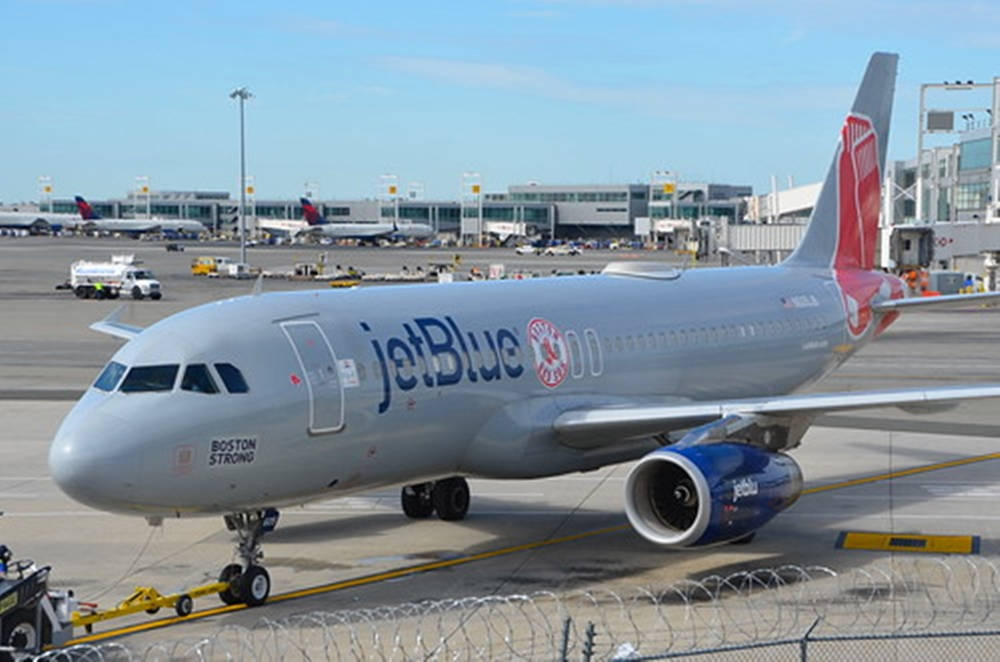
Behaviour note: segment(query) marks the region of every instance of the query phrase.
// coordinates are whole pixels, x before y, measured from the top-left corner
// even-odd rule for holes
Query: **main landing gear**
[[[224,516],[226,528],[237,533],[237,554],[241,562],[229,564],[223,568],[218,580],[229,584],[229,588],[219,594],[222,601],[228,605],[244,603],[251,607],[263,604],[269,596],[271,585],[269,574],[260,564],[263,554],[259,542],[261,536],[275,528],[279,511],[272,509],[257,511],[237,513]]]
[[[470,500],[469,486],[463,477],[453,477],[437,481],[410,485],[402,487],[401,498],[403,512],[409,517],[415,519],[426,519],[436,512],[440,519],[448,521],[462,520],[468,511]]]

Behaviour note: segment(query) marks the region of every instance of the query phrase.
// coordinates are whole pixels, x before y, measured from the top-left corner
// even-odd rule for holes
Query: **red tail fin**
[[[878,142],[871,120],[861,115],[849,114],[841,131],[841,148],[838,164],[839,239],[833,266],[837,269],[858,269],[869,270],[873,268],[877,239],[881,184],[879,166]]]
[[[94,210],[88,202],[81,196],[76,196],[75,201],[82,219],[87,220],[92,220],[102,218]]]

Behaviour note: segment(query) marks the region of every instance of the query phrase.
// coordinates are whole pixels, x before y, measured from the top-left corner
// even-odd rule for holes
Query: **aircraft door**
[[[308,432],[313,435],[318,435],[338,432],[344,428],[344,394],[338,371],[337,359],[327,337],[317,322],[310,320],[282,321],[281,326],[292,347],[302,372],[302,377],[308,394],[309,406]]]

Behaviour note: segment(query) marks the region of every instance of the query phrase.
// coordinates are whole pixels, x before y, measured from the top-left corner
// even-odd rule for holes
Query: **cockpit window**
[[[248,386],[240,370],[230,363],[215,363],[214,365],[227,390],[231,393],[244,393],[248,392]]]
[[[105,368],[94,383],[94,387],[104,391],[110,392],[114,390],[127,368],[122,364],[112,361]]]
[[[218,393],[218,389],[205,364],[191,364],[186,367],[181,384],[181,389],[189,391],[210,394]]]
[[[136,392],[169,391],[173,388],[179,368],[177,364],[167,365],[137,366],[130,369],[120,388],[123,393]]]

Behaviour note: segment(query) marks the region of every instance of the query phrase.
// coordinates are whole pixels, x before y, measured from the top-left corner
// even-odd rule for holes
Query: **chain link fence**
[[[789,566],[744,571],[662,586],[608,590],[604,589],[451,599],[355,610],[304,613],[279,619],[261,618],[253,627],[223,626],[203,638],[165,640],[139,647],[125,642],[78,646],[46,653],[44,660],[143,661],[170,660],[500,660],[611,659],[778,660],[995,659],[1000,653],[1000,564],[988,558],[933,558],[890,560],[841,574],[821,566]]]

